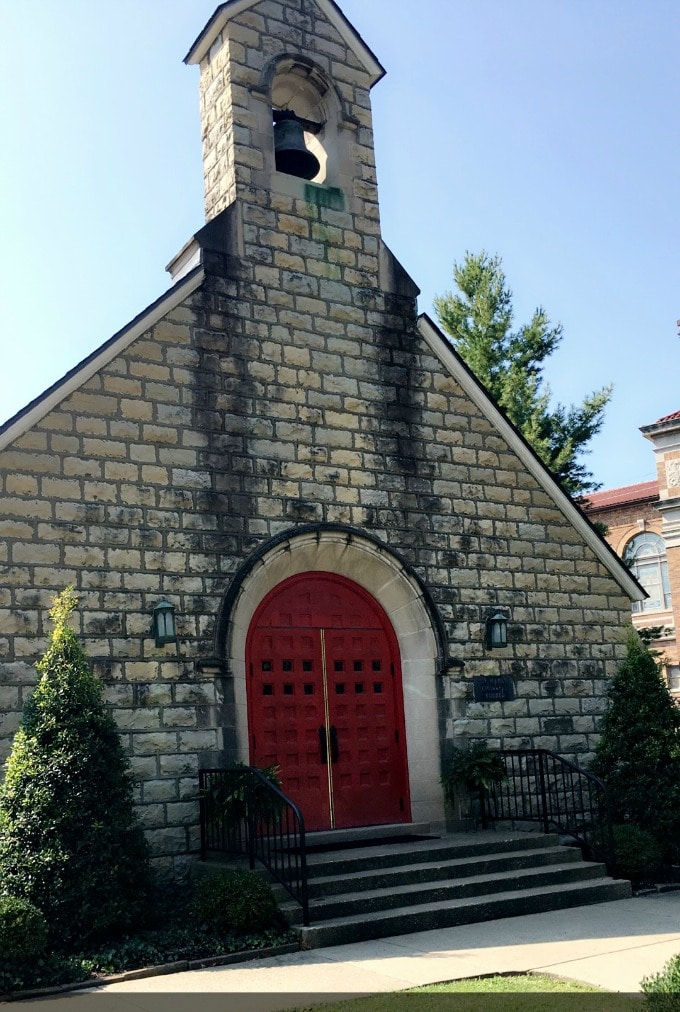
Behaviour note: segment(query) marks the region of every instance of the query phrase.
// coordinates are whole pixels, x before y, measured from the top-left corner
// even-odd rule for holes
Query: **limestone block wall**
[[[201,610],[210,603],[210,588],[201,574],[207,564],[200,550],[215,524],[203,514],[200,497],[205,486],[205,473],[197,467],[203,436],[192,425],[193,397],[188,381],[199,357],[191,347],[188,323],[195,314],[182,306],[78,390],[0,454],[0,552],[0,684],[2,752],[4,758],[19,721],[19,711],[37,680],[34,664],[47,644],[49,601],[67,584],[76,586],[81,604],[75,620],[89,657],[106,685],[106,695],[131,757],[144,826],[150,829],[157,855],[181,854],[196,847],[196,775],[200,750],[216,748],[219,684],[196,673],[194,661],[154,647],[149,620],[152,603],[182,588],[182,634],[192,642],[199,640],[205,625]]]
[[[418,574],[443,619],[450,655],[466,660],[463,673],[430,675],[439,680],[440,720],[447,741],[482,736],[503,747],[540,746],[586,759],[594,744],[608,678],[619,655],[630,603],[543,490],[422,342],[415,329],[413,301],[354,286],[299,292],[289,286],[280,266],[212,257],[204,286],[0,454],[0,668],[5,752],[18,722],[18,710],[35,682],[34,663],[47,643],[47,612],[52,595],[71,582],[80,594],[79,634],[101,677],[137,774],[140,811],[161,866],[178,869],[198,843],[196,771],[202,762],[213,762],[233,736],[235,716],[228,704],[230,673],[217,664],[216,623],[222,600],[239,566],[272,537],[306,523],[342,523],[371,533]],[[512,674],[518,695],[512,703],[474,704],[470,679],[482,673]],[[155,648],[150,629],[151,608],[163,596],[177,605],[180,647]],[[501,655],[487,654],[482,643],[484,618],[496,604],[509,609],[511,644]],[[264,208],[270,215],[298,215],[311,228],[323,211],[272,196]]]

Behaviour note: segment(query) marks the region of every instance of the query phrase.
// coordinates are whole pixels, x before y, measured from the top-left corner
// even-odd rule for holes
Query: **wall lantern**
[[[463,671],[466,662],[462,659],[450,656],[447,657],[443,667],[443,672]]]
[[[488,649],[502,648],[507,646],[507,628],[508,620],[506,615],[500,612],[497,612],[487,618],[485,628],[485,644]]]
[[[167,644],[177,642],[174,607],[172,604],[166,601],[161,601],[153,608],[153,634],[155,638],[155,643],[157,647],[163,646]]]

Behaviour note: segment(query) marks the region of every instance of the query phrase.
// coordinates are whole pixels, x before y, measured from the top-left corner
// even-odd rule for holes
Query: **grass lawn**
[[[330,1012],[401,1012],[406,1009],[415,1012],[438,1012],[444,1008],[472,1012],[489,1012],[496,1008],[504,1012],[550,1012],[592,1010],[596,1012],[633,1012],[642,1008],[642,996],[621,995],[576,982],[538,974],[520,974],[460,980],[426,986],[406,991],[392,992],[308,1007],[297,1012],[326,1009]],[[585,994],[591,994],[593,998],[585,998]]]

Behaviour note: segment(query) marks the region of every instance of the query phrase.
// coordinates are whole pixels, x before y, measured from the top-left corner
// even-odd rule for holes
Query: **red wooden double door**
[[[251,763],[260,767],[278,764],[284,792],[300,807],[308,830],[374,825],[410,821],[410,813],[401,674],[397,641],[387,616],[375,600],[354,582],[330,573],[306,573],[284,581],[267,595],[253,617],[247,640],[248,707]]]

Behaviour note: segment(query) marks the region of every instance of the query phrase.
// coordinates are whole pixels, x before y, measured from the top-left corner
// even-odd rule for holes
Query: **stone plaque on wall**
[[[474,698],[475,702],[497,702],[510,701],[515,699],[515,689],[513,679],[509,676],[475,676],[473,680]]]

